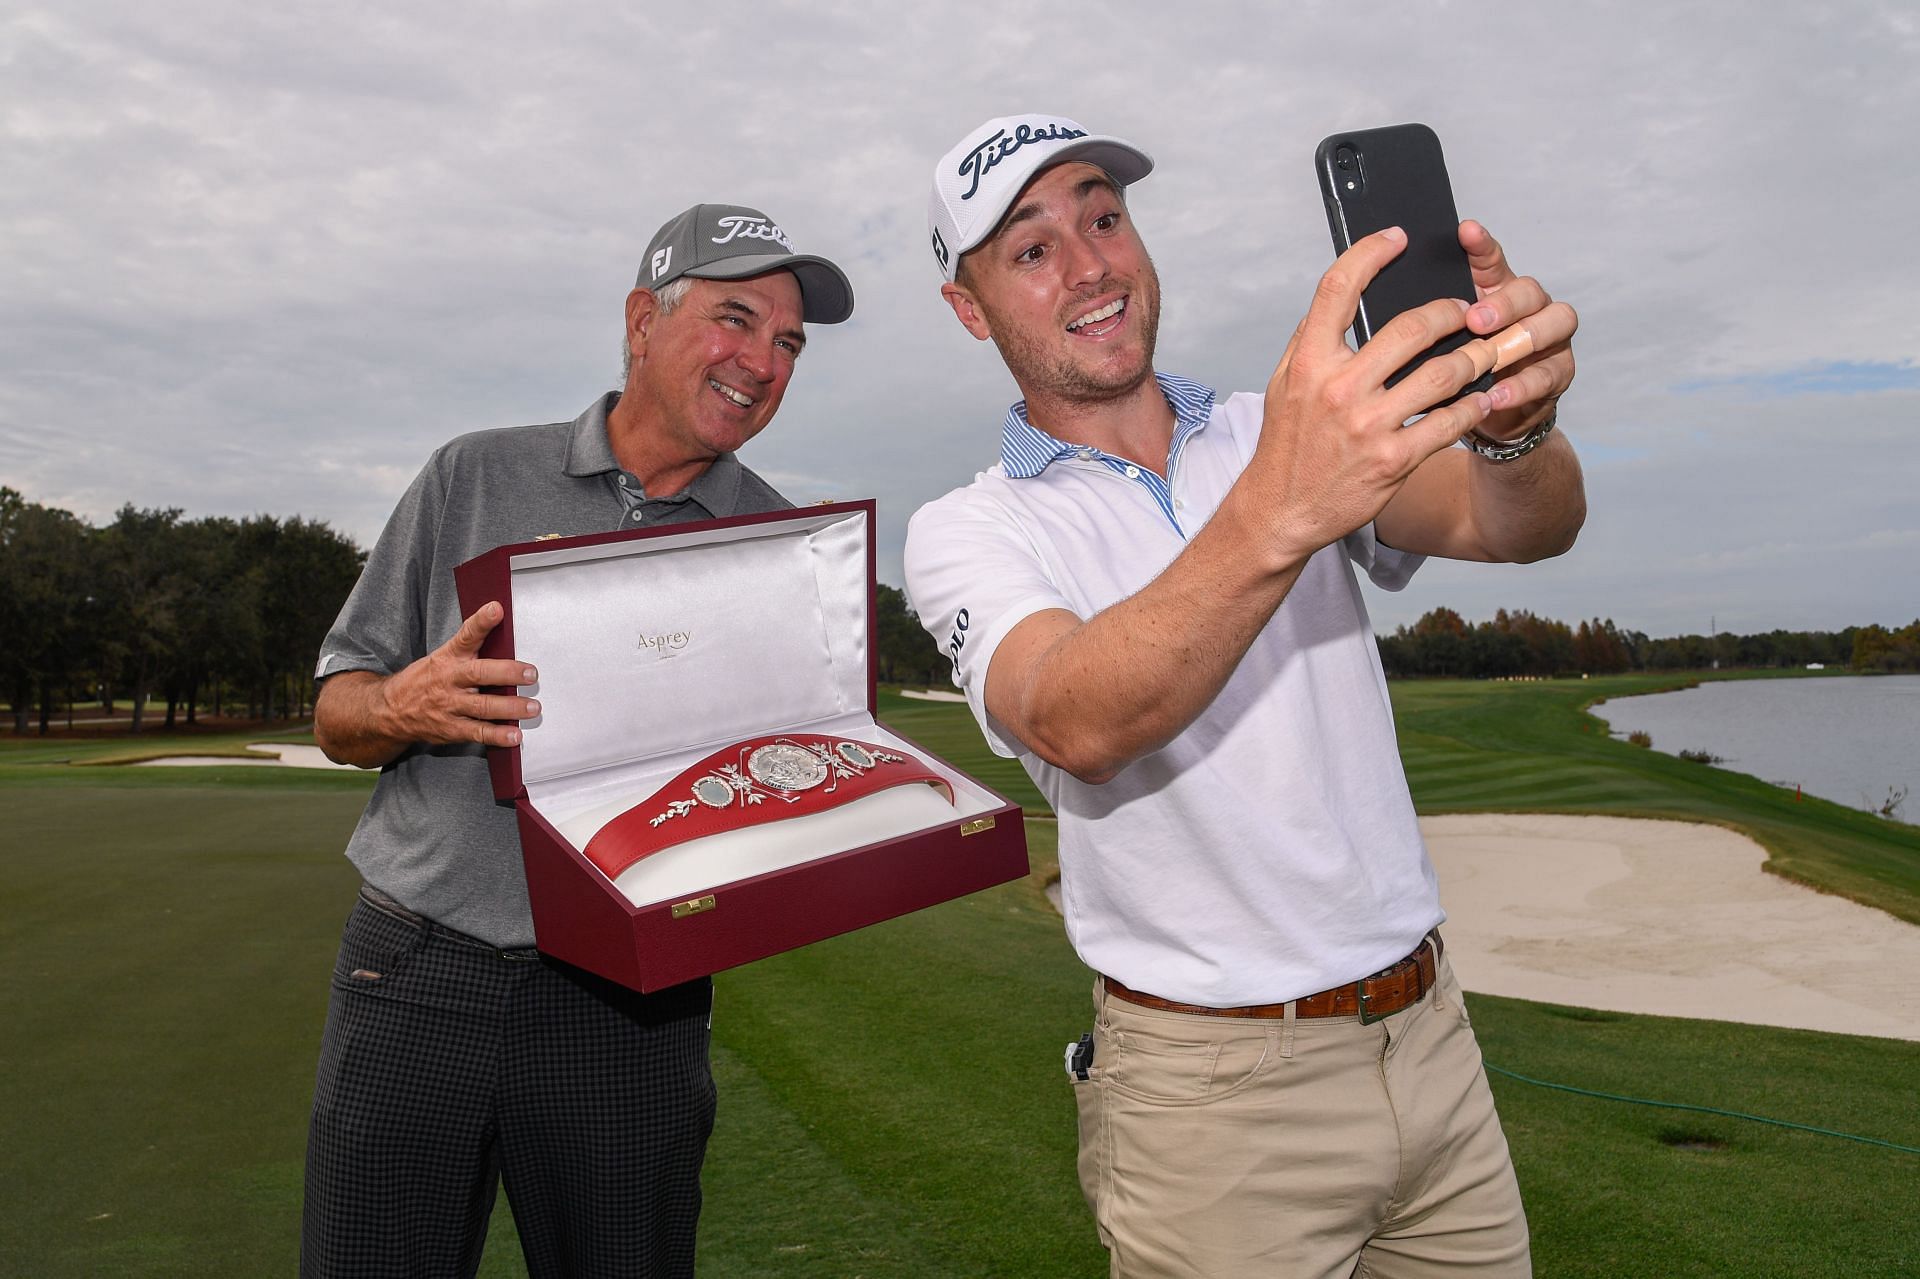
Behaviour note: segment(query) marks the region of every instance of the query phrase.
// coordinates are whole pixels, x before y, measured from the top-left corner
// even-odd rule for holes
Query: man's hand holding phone
[[[1461,349],[1430,360],[1390,387],[1387,381],[1416,355],[1467,326],[1468,303],[1459,298],[1442,298],[1397,314],[1356,351],[1345,341],[1365,287],[1407,246],[1405,233],[1393,226],[1358,240],[1321,277],[1308,313],[1296,329],[1267,387],[1261,439],[1240,483],[1269,515],[1273,547],[1285,561],[1300,560],[1371,521],[1421,463],[1486,422],[1495,405],[1489,392],[1471,394],[1436,409],[1480,375],[1470,355]],[[1516,290],[1492,309],[1504,316],[1525,294]]]
[[[1430,126],[1409,123],[1335,134],[1320,141],[1314,161],[1336,253],[1343,254],[1370,233],[1396,226],[1407,234],[1407,251],[1375,270],[1358,302],[1353,329],[1356,344],[1371,344],[1396,315],[1443,297],[1457,297],[1473,305],[1466,326],[1469,333],[1494,340],[1512,325],[1523,325],[1533,352],[1515,362],[1492,406],[1494,415],[1480,436],[1492,442],[1521,437],[1552,413],[1552,401],[1572,380],[1572,359],[1567,343],[1577,322],[1570,309],[1553,302],[1534,280],[1514,275],[1498,242],[1477,222],[1459,220],[1440,140]],[[1460,349],[1468,334],[1454,333],[1414,355],[1399,376],[1410,376],[1420,363]],[[1484,371],[1494,365],[1493,352],[1485,347],[1470,353]],[[1469,383],[1476,392],[1493,390],[1492,381]]]
[[[1422,463],[1474,431],[1497,441],[1519,436],[1545,418],[1573,375],[1570,340],[1578,320],[1571,306],[1551,300],[1535,279],[1514,275],[1497,241],[1477,223],[1465,223],[1460,234],[1473,266],[1479,302],[1444,297],[1396,315],[1356,351],[1345,342],[1363,290],[1406,246],[1406,236],[1394,227],[1363,238],[1340,256],[1319,281],[1312,305],[1293,335],[1268,385],[1261,441],[1243,479],[1277,523],[1271,545],[1286,559],[1302,558],[1372,521]],[[1431,358],[1391,387],[1386,383],[1414,357],[1463,328],[1495,339],[1511,326],[1524,326],[1534,351],[1505,370],[1492,389],[1446,402],[1481,375],[1487,365],[1465,347]]]

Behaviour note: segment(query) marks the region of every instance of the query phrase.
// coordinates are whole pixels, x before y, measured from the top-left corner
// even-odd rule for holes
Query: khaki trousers
[[[1089,1080],[1077,1083],[1081,1182],[1116,1279],[1171,1277],[1292,1279],[1531,1275],[1527,1230],[1518,1188],[1459,987],[1443,954],[1437,988],[1419,1003],[1372,1025],[1350,1018],[1245,1020],[1160,1012],[1110,998],[1096,978],[1095,1057]]]

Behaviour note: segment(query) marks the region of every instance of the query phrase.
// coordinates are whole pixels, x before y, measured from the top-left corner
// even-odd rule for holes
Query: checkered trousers
[[[319,1277],[471,1276],[478,1265],[497,1183],[504,1183],[531,1276],[692,1276],[700,1200],[699,1172],[716,1107],[708,1061],[711,984],[705,979],[647,997],[525,951],[500,951],[363,893],[345,928],[323,1037],[307,1152],[301,1274]]]

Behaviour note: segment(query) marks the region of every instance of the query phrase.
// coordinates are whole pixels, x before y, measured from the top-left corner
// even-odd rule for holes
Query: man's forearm
[[[1034,659],[1021,664],[1026,677],[999,716],[1044,758],[1087,782],[1104,783],[1128,764],[1173,740],[1212,702],[1298,578],[1307,557],[1285,557],[1252,543],[1252,531],[1235,518],[1237,504],[1232,497],[1176,560],[1140,592],[1055,635]]]
[[[325,679],[315,703],[315,741],[333,761],[365,768],[382,767],[402,754],[412,743],[394,736],[387,710],[384,685],[389,678],[369,670],[340,672]]]
[[[1532,452],[1512,462],[1498,463],[1474,459],[1467,468],[1467,487],[1472,519],[1490,561],[1525,563],[1559,555],[1571,548],[1584,522],[1586,510],[1582,473],[1575,451],[1565,436],[1555,431]]]

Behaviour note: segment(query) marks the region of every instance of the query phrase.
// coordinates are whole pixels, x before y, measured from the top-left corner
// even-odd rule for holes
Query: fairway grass
[[[32,787],[4,786],[6,851],[0,862],[0,957],[10,978],[0,988],[0,1075],[10,1084],[0,1143],[0,1274],[36,1275],[287,1275],[294,1270],[305,1125],[331,958],[357,878],[339,852],[365,798],[365,784],[343,794],[208,787]]]
[[[0,956],[11,978],[0,990],[0,1064],[11,1098],[0,1124],[0,1274],[258,1276],[294,1272],[306,1118],[333,954],[356,880],[340,852],[366,797],[367,778],[295,770],[70,768],[1,755]],[[1106,1267],[1074,1178],[1074,1108],[1060,1049],[1087,1028],[1089,981],[1040,892],[1041,875],[718,976],[714,1036],[721,1111],[706,1165],[700,1272],[705,1279],[1103,1276]],[[1542,1276],[1806,1276],[1910,1273],[1920,1266],[1920,1225],[1912,1212],[1920,1155],[1741,1120],[1548,1091],[1495,1074],[1493,1082],[1525,1192]],[[1595,1091],[1753,1113],[1920,1147],[1920,1044],[1606,1013],[1475,996],[1471,1009],[1489,1062],[1520,1074]],[[1455,811],[1519,766],[1566,788],[1544,805],[1527,785],[1487,792],[1515,811],[1628,811],[1635,794],[1738,827],[1746,791],[1694,787],[1693,766],[1580,732],[1576,702],[1601,680],[1580,689],[1541,684],[1542,702],[1474,698],[1506,686],[1394,687],[1423,811]],[[1038,808],[1030,783],[988,760],[964,708],[889,700],[884,713],[904,733]],[[523,1274],[504,1201],[496,1211],[484,1276]],[[1839,808],[1809,804],[1777,818],[1787,835],[1813,841]],[[1029,824],[1038,866],[1052,857],[1051,825]]]

